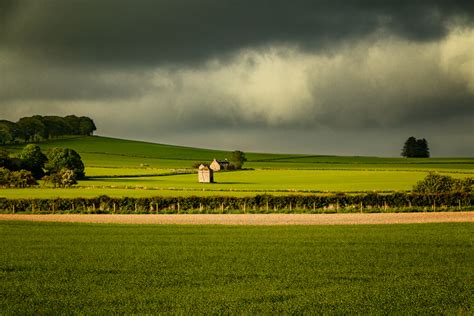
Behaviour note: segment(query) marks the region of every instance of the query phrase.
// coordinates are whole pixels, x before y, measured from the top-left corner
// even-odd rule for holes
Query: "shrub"
[[[77,177],[74,171],[75,170],[64,168],[59,171],[59,172],[51,174],[48,176],[43,177],[44,182],[53,184],[54,187],[70,187],[76,184],[77,184]]]
[[[10,168],[9,167],[10,163],[11,165],[11,160],[9,156],[9,152],[5,150],[0,148],[0,167]]]
[[[37,182],[33,175],[30,171],[24,170],[19,170],[21,171],[16,171],[10,172],[8,183],[9,183],[9,186],[17,188],[23,188],[30,187],[38,184],[37,183]]]
[[[460,192],[464,192],[469,193],[473,191],[474,183],[474,179],[469,177],[470,178],[459,179],[455,179],[454,182],[453,187],[453,191]]]
[[[226,167],[226,170],[231,171],[238,169],[233,163],[229,163]]]
[[[76,175],[77,179],[83,179],[85,176],[84,170],[85,168],[81,158],[79,154],[75,151],[71,149],[65,148],[54,148],[49,150],[47,154],[48,161],[45,165],[45,168],[48,172],[51,175],[59,173],[62,169],[66,169],[73,170]]]
[[[10,184],[10,170],[7,169],[3,167],[0,167],[0,186],[3,187],[8,187]]]
[[[22,168],[32,172],[33,176],[37,179],[39,179],[44,176],[44,171],[43,169],[47,160],[46,156],[42,153],[39,145],[29,144],[23,150],[20,154],[20,158],[22,163]]]
[[[413,188],[413,192],[417,193],[430,194],[436,194],[454,192],[471,192],[474,182],[472,178],[460,179],[455,179],[449,176],[439,174],[434,172],[430,172],[423,180],[418,182]]]

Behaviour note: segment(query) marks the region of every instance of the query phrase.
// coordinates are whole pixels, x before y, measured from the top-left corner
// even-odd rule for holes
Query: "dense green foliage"
[[[4,167],[5,168],[10,169],[11,165],[11,159],[8,151],[3,149],[0,149],[0,167]]]
[[[10,170],[3,167],[0,167],[0,185],[1,187],[5,187],[9,185],[10,181],[9,179],[10,175]]]
[[[202,314],[462,314],[471,314],[473,310],[472,292],[473,276],[472,223],[360,226],[327,226],[247,227],[199,226],[109,225],[9,222],[0,222],[0,294],[0,314],[7,314]]]
[[[78,178],[83,179],[85,176],[84,170],[85,168],[80,156],[74,150],[66,148],[52,148],[48,150],[48,156],[44,155],[38,145],[32,144],[28,144],[19,154],[19,158],[11,158],[8,152],[4,150],[0,151],[0,186],[7,188],[24,188],[37,185],[36,179],[42,179],[45,185],[50,183],[55,187],[69,187],[76,184]],[[48,172],[45,177],[45,170]]]
[[[417,139],[414,137],[409,137],[405,143],[401,154],[403,157],[412,158],[427,158],[430,156],[428,144],[427,140],[423,138],[424,139]]]
[[[472,192],[474,184],[474,179],[469,177],[462,179],[457,179],[450,176],[438,174],[438,173],[431,172],[421,181],[420,181],[414,186],[413,191],[417,193],[428,194],[444,193],[455,192]]]
[[[77,184],[77,176],[74,170],[69,169],[65,168],[63,168],[56,172],[51,174],[43,178],[44,184],[46,184],[51,183],[54,187],[55,189],[56,187],[65,188],[70,187]]]
[[[14,142],[19,138],[22,136],[23,132],[18,124],[16,123],[5,120],[0,120],[0,144],[4,144]]]
[[[48,160],[46,156],[42,153],[41,149],[38,145],[28,144],[23,150],[20,154],[20,158],[22,161],[22,168],[31,172],[36,179],[41,179],[44,175],[44,169],[46,161]]]
[[[79,154],[75,150],[67,148],[53,148],[47,151],[47,161],[45,165],[45,168],[50,175],[60,173],[62,169],[72,170],[77,178],[78,179],[83,179],[85,176],[85,168],[81,158]]]
[[[441,194],[425,194],[407,193],[379,194],[373,193],[353,195],[340,194],[322,195],[289,195],[285,196],[261,195],[239,197],[231,196],[214,196],[162,197],[138,198],[113,198],[106,196],[88,199],[84,198],[28,199],[8,199],[0,198],[0,211],[9,212],[38,212],[97,213],[120,213],[124,214],[137,213],[277,213],[302,213],[371,212],[415,211],[457,209],[455,210],[470,209],[474,204],[474,194],[461,192]]]
[[[3,167],[0,167],[0,188],[26,188],[34,186],[38,184],[36,180],[31,172],[26,170],[12,171]]]
[[[26,142],[45,140],[67,135],[83,135],[88,136],[92,135],[96,128],[93,120],[87,117],[78,117],[74,115],[70,115],[65,117],[53,116],[44,116],[37,115],[30,117],[21,117],[17,123],[4,120],[0,120],[0,144],[15,143],[21,139]]]
[[[243,166],[247,159],[244,152],[237,150],[232,152],[230,162],[234,169],[242,169]]]

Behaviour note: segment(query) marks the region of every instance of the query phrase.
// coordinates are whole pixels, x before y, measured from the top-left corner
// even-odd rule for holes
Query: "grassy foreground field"
[[[328,314],[355,313],[410,314],[473,313],[473,269],[474,253],[472,247],[473,223],[364,226],[290,226],[278,227],[109,225],[9,222],[0,222],[0,314],[143,313],[267,313],[324,313]]]

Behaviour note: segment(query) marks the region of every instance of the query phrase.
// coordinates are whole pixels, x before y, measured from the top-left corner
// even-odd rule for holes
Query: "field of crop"
[[[180,197],[199,196],[203,197],[208,196],[232,196],[237,197],[254,196],[265,192],[245,191],[203,190],[183,189],[153,189],[115,188],[101,187],[87,188],[83,187],[65,188],[51,188],[16,189],[0,189],[0,198],[18,199],[29,198],[38,198],[42,199],[53,198],[93,198],[104,195],[117,198],[124,197],[133,197],[137,198],[148,197],[154,197],[158,196],[163,197]],[[290,195],[294,194],[303,195],[310,193],[290,192],[271,192],[272,195]]]
[[[110,225],[51,223],[0,222],[0,314],[62,314],[147,313],[200,314],[223,313],[248,314],[261,313],[384,314],[469,314],[473,312],[474,254],[472,247],[472,223],[426,224],[367,226],[288,226],[277,227]]]
[[[197,189],[262,191],[288,190],[293,191],[344,191],[386,191],[409,190],[418,181],[426,176],[426,172],[393,171],[327,170],[252,170],[244,171],[214,173],[215,184],[198,184],[196,174],[190,174],[166,176],[127,178],[96,178],[92,180],[80,182],[85,186],[105,186],[109,185],[124,186],[141,186],[162,188]],[[461,174],[453,174],[460,177],[464,175]]]
[[[263,193],[281,194],[278,192],[321,192],[402,191],[409,190],[430,171],[434,170],[457,177],[474,176],[474,158],[440,158],[418,159],[364,157],[350,157],[280,154],[247,153],[248,162],[244,165],[248,170],[215,174],[215,184],[199,184],[191,166],[196,162],[202,161],[209,162],[214,158],[222,159],[231,157],[229,152],[132,141],[101,137],[72,137],[39,144],[45,150],[52,147],[68,147],[77,150],[81,155],[86,166],[86,175],[91,178],[79,182],[79,187],[71,190],[47,188],[37,189],[4,189],[0,191],[0,197],[17,198],[40,197],[44,198],[59,197],[92,197],[104,194],[116,197],[122,196],[139,197],[179,195],[183,196],[234,195],[239,196]],[[16,154],[24,145],[6,147]]]
[[[122,177],[126,178],[127,177],[152,176],[168,174],[170,173],[170,169],[159,169],[143,167],[141,168],[117,168],[95,167],[86,167],[86,171],[87,177],[92,178]]]
[[[169,170],[134,169],[91,168],[95,176],[88,180],[80,181],[77,187],[70,189],[55,189],[50,187],[30,189],[1,189],[0,197],[13,198],[93,197],[105,194],[112,197],[191,196],[227,195],[238,196],[246,196],[265,193],[278,194],[299,193],[355,192],[372,191],[382,192],[393,191],[407,191],[418,181],[425,177],[427,173],[419,171],[399,171],[325,170],[250,170],[216,173],[215,178],[216,183],[210,184],[198,184],[196,174],[188,174],[168,175]],[[455,173],[453,177],[463,177],[467,174]],[[110,174],[118,174],[122,172],[123,176],[113,176]]]

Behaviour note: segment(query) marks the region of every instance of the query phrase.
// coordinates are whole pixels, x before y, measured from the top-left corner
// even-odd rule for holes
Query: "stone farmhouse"
[[[198,169],[198,177],[199,183],[214,183],[213,174],[214,171],[209,167],[203,164],[201,164]]]
[[[215,159],[211,162],[210,167],[211,169],[216,172],[218,171],[225,170],[229,167],[230,163],[227,159],[223,160],[219,160]]]

